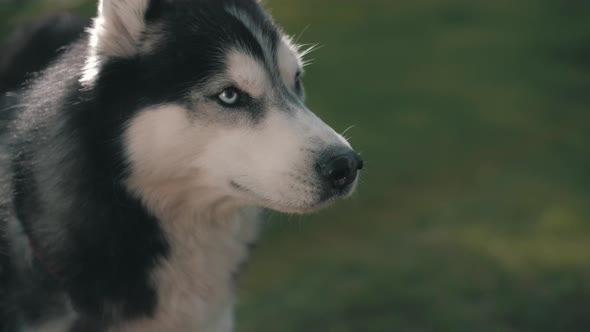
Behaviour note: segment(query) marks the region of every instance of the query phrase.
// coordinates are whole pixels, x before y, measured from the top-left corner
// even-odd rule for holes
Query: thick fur
[[[347,142],[305,108],[299,76],[304,68],[296,48],[254,0],[100,0],[99,14],[91,28],[32,83],[14,108],[14,119],[6,123],[0,157],[0,225],[3,235],[0,245],[0,331],[145,332],[233,332],[233,282],[252,242],[256,240],[262,208],[294,213],[311,212],[354,190],[356,182],[336,187],[325,179],[325,161],[352,151]],[[239,103],[229,104],[222,97],[226,91],[239,91]]]

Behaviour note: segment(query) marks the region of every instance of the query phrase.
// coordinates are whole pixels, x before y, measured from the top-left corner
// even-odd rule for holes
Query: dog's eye
[[[235,106],[240,103],[240,98],[241,94],[239,90],[233,87],[229,87],[229,88],[224,89],[217,97],[221,104],[227,106]]]

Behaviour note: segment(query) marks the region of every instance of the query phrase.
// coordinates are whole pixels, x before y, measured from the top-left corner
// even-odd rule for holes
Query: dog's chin
[[[304,196],[287,200],[277,200],[270,198],[266,198],[265,195],[259,194],[245,187],[234,184],[243,194],[247,194],[249,197],[248,201],[252,204],[263,208],[283,213],[304,215],[316,213],[334,204],[338,199],[349,198],[355,192],[356,186],[356,181],[348,187],[342,190],[326,190],[320,194],[309,197]]]
[[[272,204],[268,204],[265,208],[279,212],[283,213],[304,215],[316,213],[328,207],[336,201],[336,197],[328,200],[316,202],[308,204],[286,204],[283,202]]]

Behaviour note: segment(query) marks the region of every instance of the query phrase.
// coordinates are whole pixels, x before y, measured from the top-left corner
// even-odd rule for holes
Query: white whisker
[[[341,133],[342,136],[344,136],[347,132],[356,127],[356,125],[352,125],[350,126]]]

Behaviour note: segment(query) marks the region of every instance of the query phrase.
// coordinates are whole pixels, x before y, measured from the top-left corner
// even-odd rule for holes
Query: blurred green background
[[[350,200],[314,217],[271,215],[239,288],[238,331],[324,332],[445,331],[453,332],[590,331],[590,0],[494,0],[266,0],[277,20],[303,43],[319,43],[322,47],[310,56],[313,60],[305,79],[311,108],[340,132],[354,125],[346,134],[368,162],[357,194]],[[95,11],[93,2],[31,2],[15,5],[0,1],[0,34],[42,12],[62,7],[90,15]]]

